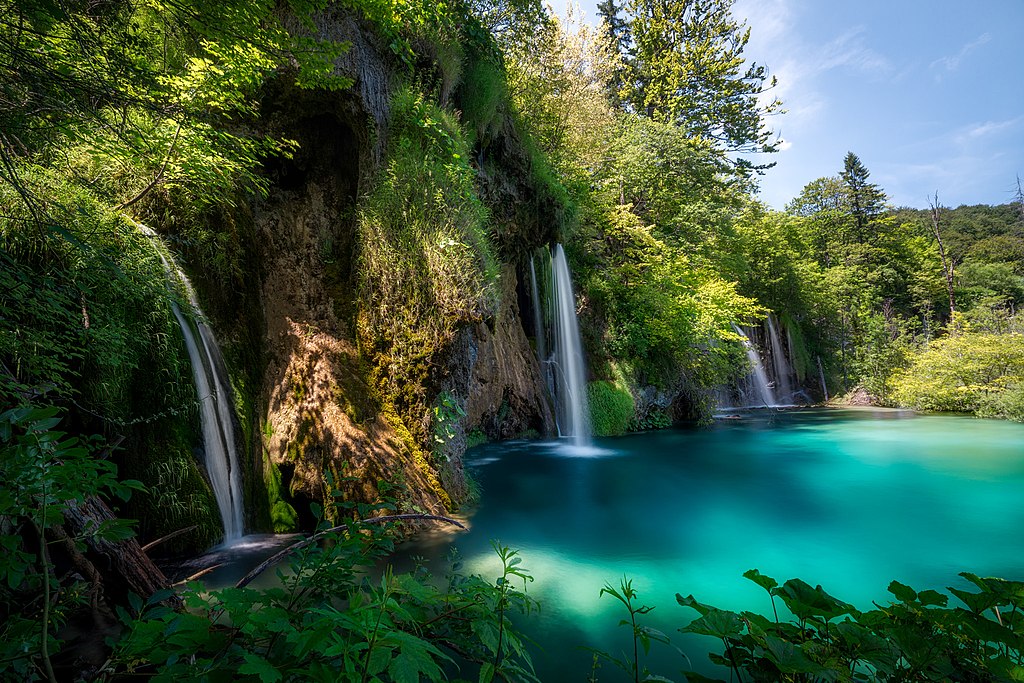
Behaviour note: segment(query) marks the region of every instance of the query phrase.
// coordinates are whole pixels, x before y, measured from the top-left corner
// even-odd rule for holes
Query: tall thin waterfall
[[[826,403],[830,400],[824,373],[822,362],[820,355],[817,358],[817,363],[819,372],[819,376],[823,395]]]
[[[587,395],[585,367],[570,274],[563,247],[559,244],[554,247],[552,255],[552,290],[554,294],[555,313],[553,323],[554,340],[553,351],[553,363],[555,374],[555,390],[559,432],[561,436],[571,436],[577,448],[588,446],[591,441],[591,433]]]
[[[746,397],[750,407],[767,407],[777,405],[773,391],[760,357],[756,349],[746,333],[738,325],[733,324],[734,331],[739,335],[748,359],[752,367],[752,371],[750,377],[753,396]]]
[[[774,320],[774,315],[769,315],[766,322],[770,346],[770,350],[775,380],[775,395],[781,401],[788,403],[792,402],[793,396],[793,391],[791,379],[792,370]]]
[[[225,541],[229,542],[240,538],[244,532],[243,500],[241,474],[235,445],[231,396],[222,357],[212,331],[202,320],[202,313],[190,282],[171,257],[164,255],[166,249],[156,232],[145,226],[140,226],[140,230],[156,242],[156,250],[170,279],[183,287],[193,310],[197,313],[194,329],[175,301],[171,302],[172,310],[183,334],[192,369],[193,377],[201,407],[200,415],[205,457],[205,464],[219,509],[225,531]]]

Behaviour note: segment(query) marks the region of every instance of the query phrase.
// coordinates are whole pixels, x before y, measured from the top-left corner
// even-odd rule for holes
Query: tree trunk
[[[933,201],[930,201],[932,225],[934,235],[937,241],[945,278],[949,300],[951,329],[955,330],[956,326],[955,318],[956,308],[953,280],[953,265],[946,255],[939,228],[939,212],[940,206],[938,201],[937,191]]]
[[[87,547],[86,555],[102,577],[105,594],[115,602],[122,602],[129,592],[137,594],[145,600],[157,591],[169,588],[170,583],[161,571],[142,550],[136,539],[113,541],[98,537],[94,532],[103,522],[116,519],[109,507],[97,497],[89,497],[82,503],[71,503],[64,511],[65,525],[70,536],[83,539]]]

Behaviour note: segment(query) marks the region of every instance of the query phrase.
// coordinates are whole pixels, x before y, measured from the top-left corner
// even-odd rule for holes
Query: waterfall
[[[766,322],[770,347],[770,352],[775,380],[775,392],[777,399],[788,404],[793,402],[793,392],[791,379],[792,373],[791,367],[789,362],[774,320],[774,315],[769,314]]]
[[[824,396],[824,401],[827,403],[829,400],[829,395],[822,363],[820,355],[817,358],[817,363],[819,371],[819,376],[821,384],[822,391]]]
[[[584,360],[575,307],[575,302],[569,269],[562,246],[558,244],[554,248],[552,255],[552,290],[554,294],[555,313],[553,323],[554,338],[553,351],[553,366],[555,374],[555,391],[559,434],[563,436],[571,436],[576,447],[588,446],[591,440]]]
[[[777,405],[768,377],[757,351],[747,334],[737,325],[733,323],[733,329],[740,337],[752,369],[750,376],[752,393],[757,396],[748,398],[749,407],[768,407]],[[757,398],[750,402],[749,398]]]
[[[192,368],[193,377],[201,407],[200,414],[205,457],[205,465],[220,512],[225,532],[225,542],[239,539],[244,534],[243,501],[241,476],[235,444],[231,395],[222,357],[212,331],[202,320],[202,313],[190,282],[171,257],[164,255],[165,247],[156,232],[145,226],[140,226],[140,231],[157,242],[156,249],[170,280],[182,286],[195,313],[195,331],[175,301],[171,301],[172,311],[181,329]]]

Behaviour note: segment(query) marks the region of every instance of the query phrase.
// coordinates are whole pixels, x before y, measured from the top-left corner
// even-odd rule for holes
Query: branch
[[[236,583],[235,588],[242,588],[252,582],[255,578],[269,567],[275,564],[294,552],[310,545],[326,535],[350,528],[353,523],[348,522],[319,532],[280,551],[263,562]],[[364,524],[383,523],[391,521],[408,520],[420,520],[441,521],[458,527],[463,530],[467,529],[461,522],[448,517],[429,514],[397,514],[368,518],[358,522]]]
[[[120,210],[131,206],[143,198],[162,178],[172,156],[180,135],[182,125],[179,121],[173,139],[160,169],[151,182],[132,198],[114,207],[115,210]]]
[[[199,525],[194,525],[180,529],[163,536],[144,545],[140,548],[144,552],[148,552],[151,548],[177,537],[185,534],[197,528]]]

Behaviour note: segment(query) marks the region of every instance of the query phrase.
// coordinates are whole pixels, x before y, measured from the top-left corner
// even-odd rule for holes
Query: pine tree
[[[863,244],[869,239],[869,226],[884,214],[887,197],[878,185],[868,182],[870,173],[857,156],[849,151],[844,160],[844,170],[841,175],[841,179],[846,186],[849,210],[854,220],[856,237],[859,244]]]
[[[743,51],[750,37],[750,29],[731,15],[733,0],[627,0],[627,22],[635,56],[634,66],[637,77],[626,85],[624,98],[628,109],[655,120],[680,126],[691,136],[711,141],[723,151],[770,152],[777,148],[770,142],[771,132],[764,126],[764,117],[781,109],[778,99],[763,105],[758,98],[775,84],[764,65],[745,63]],[[741,168],[751,165],[740,163]]]
[[[623,8],[613,0],[604,0],[597,5],[597,10],[602,22],[602,29],[606,32],[609,42],[620,57],[620,63],[607,87],[609,101],[616,110],[623,107],[622,94],[627,84],[632,81],[629,74],[633,69],[633,63],[631,51],[632,46],[627,22],[620,16]]]

